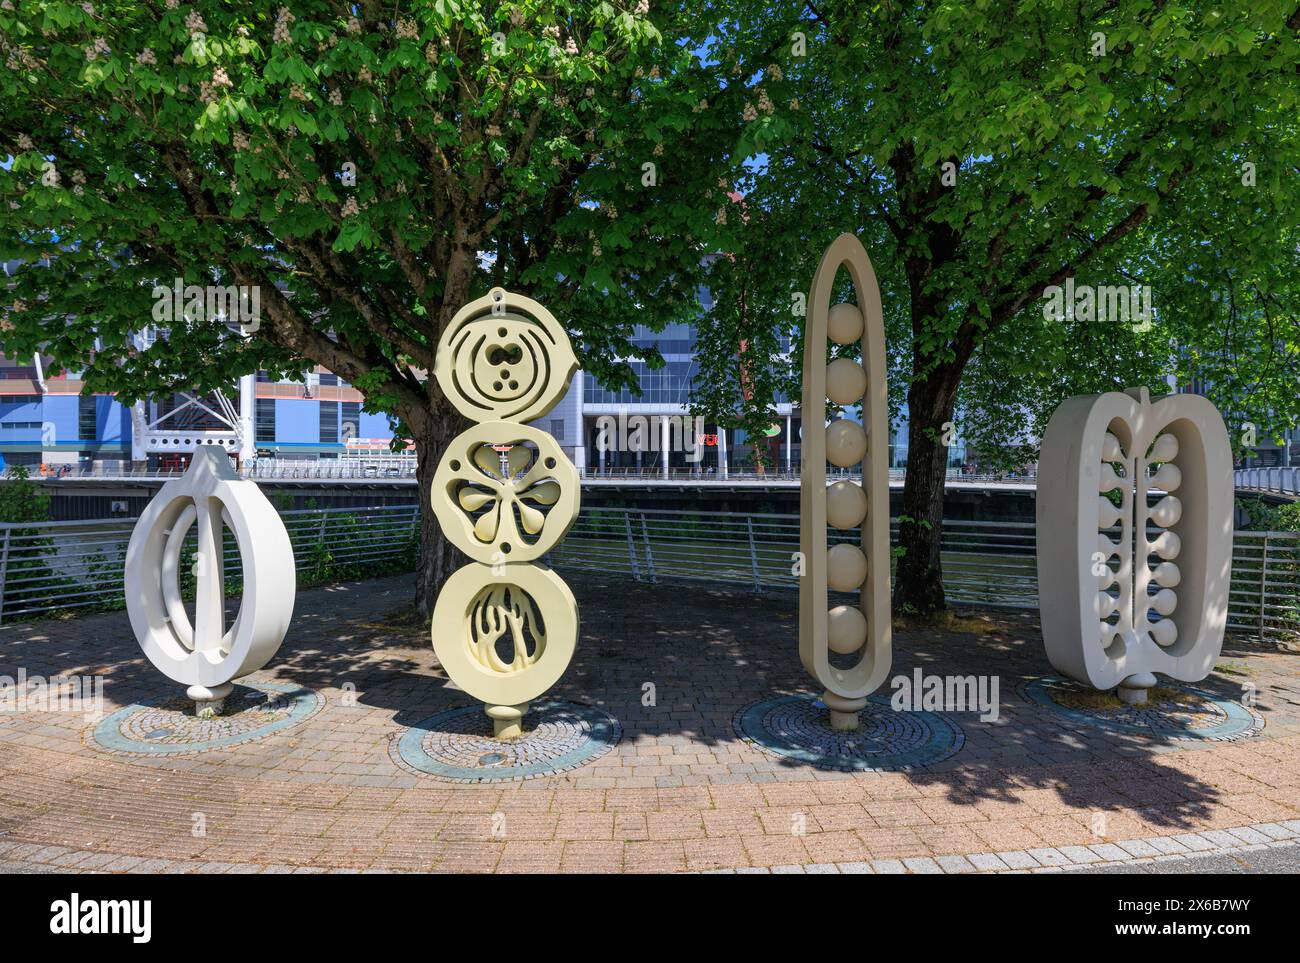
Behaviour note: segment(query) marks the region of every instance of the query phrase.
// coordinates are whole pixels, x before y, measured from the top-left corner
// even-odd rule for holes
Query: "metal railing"
[[[558,569],[654,582],[673,581],[731,585],[755,592],[794,590],[798,583],[795,554],[799,549],[799,518],[793,514],[747,514],[594,507],[583,512],[562,543],[544,559]],[[80,608],[121,606],[123,562],[133,520],[0,524],[0,620]],[[282,511],[293,544],[301,582],[396,571],[413,566],[416,555],[417,511],[415,506]],[[950,521],[944,523],[942,550],[945,594],[954,604],[1029,609],[1038,607],[1034,523]],[[1300,636],[1300,532],[1235,532],[1228,627],[1260,640]],[[226,533],[226,578],[239,578],[238,548]],[[854,540],[852,533],[831,531],[831,542]],[[897,524],[892,525],[892,541],[897,544]]]
[[[413,458],[395,458],[378,462],[356,461],[350,459],[288,460],[262,458],[238,469],[240,476],[257,480],[336,480],[357,481],[374,480],[413,483],[417,477]],[[583,480],[596,483],[629,483],[660,480],[690,484],[768,484],[776,482],[798,484],[800,469],[775,467],[761,471],[752,468],[678,467],[588,467],[578,470]],[[163,469],[138,468],[128,461],[103,461],[87,465],[43,466],[32,471],[34,477],[49,481],[106,480],[166,480],[183,476],[185,468]],[[1235,489],[1300,496],[1300,467],[1234,469]],[[959,469],[949,469],[945,478],[949,484],[1004,485],[1019,487],[1035,487],[1036,471],[967,473]],[[896,485],[906,480],[906,468],[889,469],[890,483]],[[845,470],[828,468],[828,478],[833,471],[844,478],[858,478],[857,474]]]
[[[1239,490],[1246,490],[1300,496],[1300,467],[1268,467],[1239,469],[1234,471],[1234,487]]]
[[[237,469],[241,477],[256,480],[310,480],[379,481],[413,483],[417,477],[414,458],[395,458],[376,462],[350,459],[307,460],[261,458]],[[760,471],[750,467],[731,467],[721,470],[715,467],[588,467],[579,469],[579,475],[587,482],[612,484],[660,481],[688,484],[799,484],[799,468],[772,468]],[[183,476],[185,468],[144,468],[121,460],[95,462],[88,465],[46,465],[33,472],[34,477],[47,481],[169,480]],[[1033,470],[1014,473],[970,473],[951,468],[946,475],[949,484],[1000,484],[1033,488],[1036,480]],[[828,467],[826,477],[861,478],[856,472]],[[890,484],[900,485],[906,478],[906,469],[896,468],[889,471]]]
[[[135,519],[0,524],[0,621],[68,610],[121,606],[125,555]],[[416,505],[359,508],[281,511],[293,547],[300,582],[318,581],[331,577],[364,577],[407,560],[412,567],[416,556]],[[226,530],[223,551],[225,579],[237,583],[242,574],[240,554],[232,535]],[[189,533],[181,558],[190,560],[197,549],[196,533]],[[182,571],[182,588],[186,588],[186,573]]]
[[[351,480],[414,480],[416,473],[414,460],[396,460],[380,462],[361,462],[343,459],[299,460],[260,459],[237,469],[241,477],[254,479]],[[168,480],[183,476],[187,468],[144,468],[127,461],[102,461],[84,465],[46,465],[31,472],[33,478],[50,481],[105,480]]]

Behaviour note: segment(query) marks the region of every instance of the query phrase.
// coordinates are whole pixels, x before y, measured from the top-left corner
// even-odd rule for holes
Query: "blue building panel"
[[[360,415],[360,423],[357,438],[391,438],[393,434],[387,415],[381,414],[372,414],[362,411]]]
[[[317,401],[309,399],[276,399],[276,443],[280,445],[310,445],[316,447],[320,445],[319,424],[320,415]]]
[[[83,440],[114,446],[129,446],[131,438],[129,410],[113,396],[96,395],[96,438]]]
[[[80,446],[81,442],[79,426],[79,397],[75,395],[47,395],[44,400],[44,421],[50,424],[53,443],[60,446],[71,445]]]

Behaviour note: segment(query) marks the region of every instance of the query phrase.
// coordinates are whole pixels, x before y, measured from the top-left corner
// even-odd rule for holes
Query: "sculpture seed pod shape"
[[[432,505],[444,535],[474,561],[451,575],[436,602],[432,623],[434,650],[452,682],[485,704],[498,738],[518,738],[529,703],[558,682],[575,652],[578,628],[577,604],[565,583],[550,570],[529,563],[555,547],[578,517],[580,495],[578,472],[551,435],[521,422],[540,418],[561,402],[578,363],[563,327],[540,303],[496,288],[458,311],[439,339],[434,369],[440,387],[460,413],[479,423],[457,436],[443,452],[432,483]]]
[[[1212,403],[1200,395],[1174,394],[1151,403],[1147,388],[1067,399],[1053,414],[1044,437],[1039,464],[1037,502],[1037,560],[1042,631],[1049,662],[1060,672],[1103,691],[1119,686],[1119,696],[1127,702],[1142,703],[1157,671],[1182,682],[1205,679],[1220,654],[1226,624],[1233,537],[1232,455],[1224,422]]]
[[[130,623],[147,658],[166,676],[184,685],[201,710],[218,711],[233,681],[264,667],[280,647],[290,623],[296,594],[296,573],[292,546],[281,518],[254,481],[241,480],[231,467],[227,453],[214,445],[198,446],[184,476],[165,484],[138,519],[128,545],[125,566],[125,598]],[[243,589],[239,610],[228,629],[224,622],[223,525],[233,532],[241,558]],[[181,566],[189,566],[196,580],[195,619],[190,621],[180,591]],[[183,558],[185,538],[197,522],[197,550],[191,559]]]
[[[887,676],[891,663],[888,475],[884,441],[888,436],[888,405],[882,306],[875,273],[864,249],[855,236],[844,233],[828,247],[813,278],[805,334],[802,408],[804,423],[801,466],[800,545],[806,569],[800,581],[800,658],[805,668],[824,688],[832,725],[840,729],[856,729],[858,713]],[[862,404],[862,425],[847,419],[836,419],[823,431],[819,429],[828,398],[837,405]],[[839,269],[846,269],[854,285],[856,304],[829,304]],[[862,464],[862,485],[844,478],[826,486],[826,461],[841,467]],[[826,364],[827,339],[837,344],[859,343],[862,362],[841,358]],[[828,545],[827,525],[858,533],[858,544]],[[832,605],[829,590],[858,592],[857,605]]]

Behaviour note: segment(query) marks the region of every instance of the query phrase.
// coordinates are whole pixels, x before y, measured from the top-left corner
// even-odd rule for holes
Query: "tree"
[[[0,170],[0,257],[21,259],[0,345],[7,354],[46,353],[65,368],[83,368],[88,391],[115,391],[126,401],[176,390],[211,390],[257,369],[281,376],[315,362],[337,373],[364,393],[368,410],[388,412],[416,444],[423,531],[417,582],[419,609],[427,615],[442,581],[458,564],[430,509],[430,483],[440,452],[463,426],[429,373],[439,333],[461,305],[498,284],[536,297],[568,325],[584,367],[612,387],[629,381],[630,327],[687,317],[694,302],[693,272],[714,228],[708,197],[722,192],[699,178],[716,164],[707,154],[664,158],[661,141],[696,117],[692,54],[671,35],[691,20],[690,4],[659,6],[543,0],[508,2],[218,2],[20,0],[0,3],[0,41],[8,68],[0,78],[0,153],[13,156]],[[236,287],[259,293],[259,315],[238,334],[209,311],[170,318],[168,336],[139,352],[131,336],[155,317],[155,286],[171,288],[176,278],[186,285]]]
[[[909,446],[894,602],[899,611],[928,612],[943,607],[940,548],[947,447],[969,370],[979,378],[966,386],[972,402],[1015,396],[1026,380],[1042,392],[1039,413],[1078,385],[1123,387],[1122,377],[1173,367],[1185,374],[1206,360],[1199,347],[1226,336],[1195,309],[1224,295],[1229,275],[1237,286],[1268,278],[1240,339],[1266,353],[1297,341],[1291,288],[1278,278],[1295,264],[1299,8],[1275,0],[1203,10],[1155,0],[885,4],[769,2],[766,17],[752,17],[749,3],[722,4],[710,32],[713,44],[735,62],[733,107],[742,133],[735,154],[755,160],[745,205],[773,213],[746,242],[750,260],[793,272],[771,281],[795,292],[806,284],[808,258],[844,229],[864,233],[882,285],[891,344],[907,346],[891,373],[905,389]],[[1043,295],[1072,277],[1081,286],[1153,285],[1155,329],[1137,330],[1125,319],[1048,317]],[[1287,366],[1253,363],[1247,376],[1269,378],[1268,397],[1278,410],[1297,410]],[[1017,404],[989,407],[993,420],[976,433],[1013,443]]]

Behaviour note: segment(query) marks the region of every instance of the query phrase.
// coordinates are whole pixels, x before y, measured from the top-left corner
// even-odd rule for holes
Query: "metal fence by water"
[[[791,591],[797,587],[798,515],[789,514],[746,514],[594,507],[583,512],[563,543],[545,559],[560,570],[652,581],[728,585],[756,592]],[[0,621],[84,608],[121,606],[123,559],[133,520],[0,525]],[[417,512],[413,505],[283,512],[303,582],[397,571],[414,566]],[[954,604],[1031,609],[1037,606],[1034,524],[946,521],[942,546],[945,592]],[[1228,627],[1261,640],[1300,635],[1300,533],[1238,531],[1235,535]],[[239,550],[227,532],[225,555],[227,579],[239,579]],[[850,540],[850,533],[832,533],[832,539]]]

